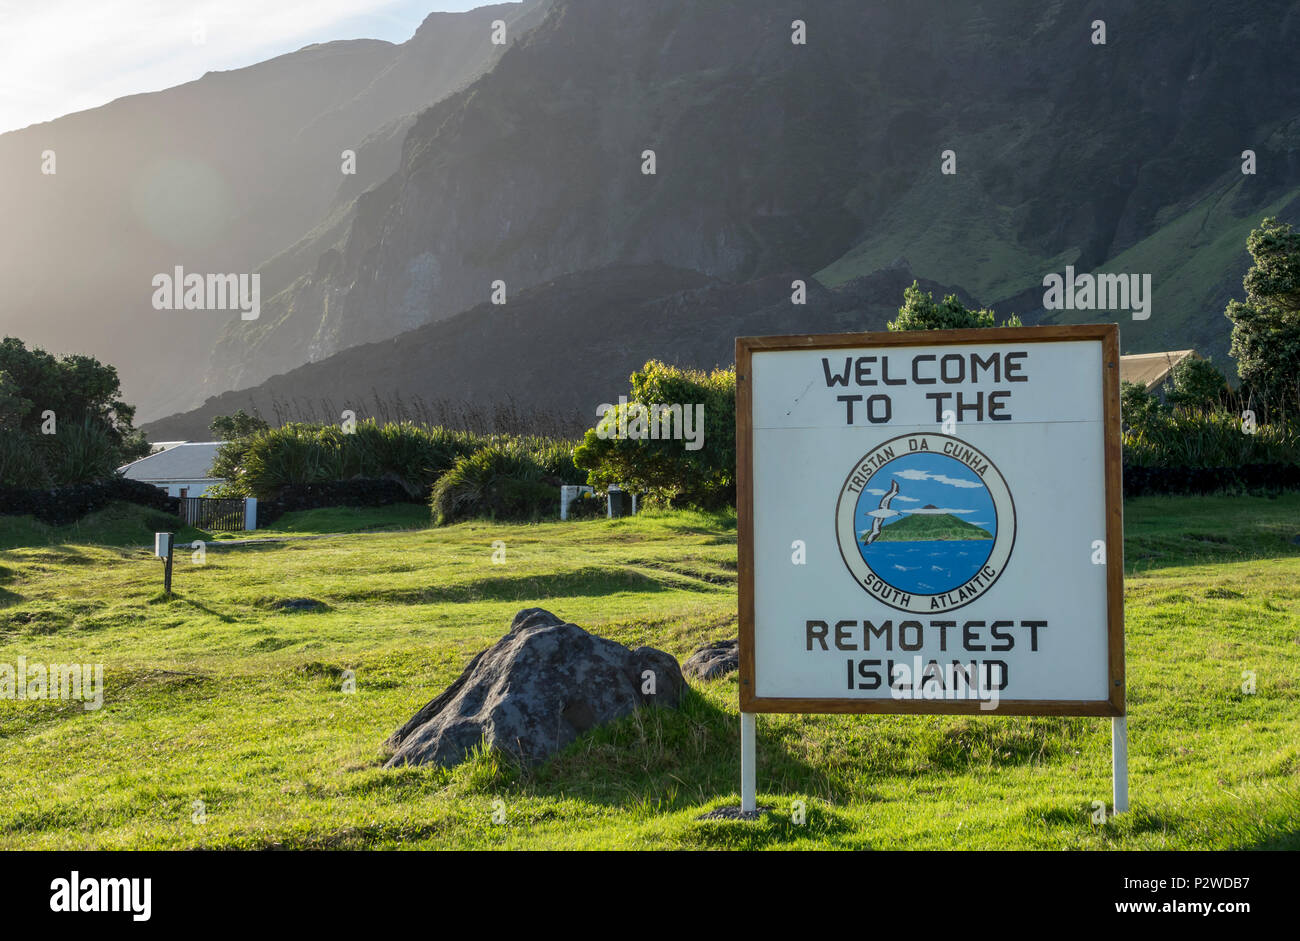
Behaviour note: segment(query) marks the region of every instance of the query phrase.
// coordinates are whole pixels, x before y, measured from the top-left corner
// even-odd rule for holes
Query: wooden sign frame
[[[1126,716],[1125,685],[1123,582],[1123,523],[1118,324],[1100,324],[755,337],[736,338],[736,406],[740,708],[742,713],[841,713]],[[1106,514],[1105,521],[1109,684],[1110,696],[1101,700],[999,700],[994,710],[982,709],[980,701],[939,699],[785,698],[756,696],[754,633],[753,442],[751,364],[755,352],[806,350],[885,349],[940,345],[981,344],[1019,344],[1062,341],[1100,341],[1102,348],[1103,435]]]

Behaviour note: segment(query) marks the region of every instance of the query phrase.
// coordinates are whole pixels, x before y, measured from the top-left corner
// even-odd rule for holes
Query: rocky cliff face
[[[1294,142],[1300,123],[1300,86],[1289,78],[1291,53],[1300,37],[1300,14],[1291,3],[1269,0],[1199,7],[1163,0],[1108,14],[1106,45],[1091,42],[1094,12],[1083,4],[1004,0],[956,9],[942,0],[883,5],[837,0],[810,5],[790,0],[661,0],[556,0],[541,23],[473,85],[422,113],[404,137],[399,171],[359,199],[346,220],[297,251],[314,259],[255,326],[232,322],[216,351],[205,392],[245,386],[357,344],[386,339],[487,301],[495,281],[504,282],[507,297],[565,274],[614,265],[662,264],[736,282],[790,270],[837,286],[879,270],[904,253],[921,276],[966,288],[985,304],[1014,301],[1033,319],[1034,288],[1046,273],[1069,263],[1085,271],[1153,238],[1208,199],[1229,208],[1233,225],[1268,206],[1293,213],[1300,182]],[[1204,258],[1216,276],[1165,327],[1194,316],[1226,337],[1220,312],[1207,304],[1239,261],[1240,243]],[[1186,225],[1145,263],[1176,279],[1173,257],[1188,252]],[[1259,175],[1243,179],[1238,155],[1249,146],[1259,153]],[[791,23],[806,19],[807,45],[791,43]],[[957,174],[939,173],[944,149],[956,153]],[[656,173],[642,173],[646,150],[654,151]]]
[[[484,303],[453,317],[411,330],[391,339],[355,346],[245,389],[216,395],[193,411],[164,418],[144,428],[154,441],[202,437],[214,416],[255,410],[271,421],[339,421],[343,409],[381,420],[415,419],[440,424],[484,421],[503,430],[577,434],[592,424],[597,406],[626,394],[628,375],[652,358],[706,370],[732,362],[735,336],[801,331],[833,333],[885,329],[914,273],[901,264],[828,291],[813,282],[804,305],[791,304],[791,274],[777,274],[738,284],[663,265],[614,266],[580,272],[522,291],[505,308]],[[922,280],[921,286],[939,296],[949,292],[945,286]]]
[[[289,286],[321,253],[299,258],[291,248],[315,228],[346,225],[352,200],[399,169],[402,142],[417,113],[488,70],[505,49],[488,42],[491,21],[505,18],[517,36],[545,8],[542,0],[523,4],[500,4],[461,14],[431,14],[406,44],[361,40],[315,45],[244,69],[215,73],[166,91],[123,98],[101,107],[0,136],[0,285],[0,335],[15,335],[56,352],[88,352],[118,367],[128,399],[139,404],[142,418],[197,404],[213,345],[234,313],[156,311],[151,307],[152,276],[180,265],[194,273],[263,272],[262,296],[269,297]],[[357,150],[356,175],[342,175],[342,150]],[[42,153],[54,150],[57,173],[42,174]]]

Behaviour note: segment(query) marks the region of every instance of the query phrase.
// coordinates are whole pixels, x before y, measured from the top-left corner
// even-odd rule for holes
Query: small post
[[[173,568],[174,550],[174,538],[169,538],[167,542],[167,552],[165,564],[164,592],[167,597],[171,597],[171,585]]]
[[[246,497],[244,505],[244,531],[254,531],[257,527],[257,498],[253,497]]]
[[[741,812],[752,812],[756,810],[756,714],[743,712],[740,714],[741,723]]]
[[[1117,716],[1112,718],[1112,766],[1113,788],[1113,815],[1129,811],[1129,801],[1127,747],[1127,716]]]
[[[170,596],[174,545],[174,534],[166,532],[155,532],[155,539],[154,556],[163,560],[165,565],[164,584],[165,595]]]

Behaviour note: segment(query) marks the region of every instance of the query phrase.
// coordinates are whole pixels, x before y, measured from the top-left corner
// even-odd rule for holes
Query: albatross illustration
[[[898,514],[891,513],[878,515],[873,513],[872,527],[863,539],[863,545],[870,545],[879,537],[885,517]],[[899,493],[900,489],[897,479],[893,479],[889,488],[879,501],[878,510],[889,510],[893,498]]]

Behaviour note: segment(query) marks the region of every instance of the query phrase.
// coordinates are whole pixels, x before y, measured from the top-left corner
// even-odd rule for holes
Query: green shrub
[[[891,331],[986,328],[998,326],[1018,327],[1024,324],[1014,313],[998,325],[995,312],[990,309],[968,309],[953,295],[948,295],[941,302],[935,303],[932,293],[922,291],[916,280],[904,293],[904,301],[896,319],[887,323],[887,329]]]
[[[444,525],[472,518],[484,517],[499,520],[534,520],[558,514],[558,494],[555,486],[544,481],[547,475],[543,467],[529,455],[504,445],[493,445],[461,458],[434,485],[430,501],[435,524]]]
[[[1205,359],[1189,358],[1178,362],[1171,371],[1169,381],[1164,385],[1165,398],[1170,405],[1192,409],[1205,410],[1221,405],[1228,390],[1225,377],[1213,363]]]
[[[223,444],[214,462],[213,473],[230,480],[239,493],[271,500],[286,487],[356,479],[392,479],[413,496],[421,496],[462,457],[469,456],[487,445],[486,439],[438,427],[429,428],[406,422],[381,425],[367,419],[346,433],[341,426],[292,423]]]
[[[78,424],[59,424],[56,435],[44,436],[39,440],[43,446],[45,463],[54,484],[71,484],[108,478],[115,474],[121,456],[120,441],[105,427],[88,419]]]
[[[616,485],[649,495],[656,502],[713,509],[735,504],[735,368],[706,372],[669,366],[652,360],[632,376],[628,403],[610,407],[595,428],[589,429],[574,454],[574,464],[588,472],[587,483],[601,490]],[[692,450],[680,436],[644,437],[634,429],[650,409],[679,404],[684,409],[703,406],[702,446]],[[621,422],[626,422],[627,435],[620,430]]]
[[[1191,412],[1173,409],[1150,412],[1125,432],[1123,442],[1125,465],[1148,467],[1236,467],[1248,464],[1300,464],[1300,422],[1279,420],[1269,424],[1260,424],[1251,435],[1244,431],[1241,418],[1236,414],[1222,410],[1210,412]]]
[[[34,445],[34,437],[17,430],[0,429],[0,486],[28,489],[49,487],[52,482],[44,461]]]
[[[322,443],[320,427],[301,423],[291,423],[255,436],[248,441],[236,479],[242,492],[260,499],[273,499],[283,488],[338,479],[342,466],[337,454],[330,455]]]
[[[586,483],[587,473],[574,463],[575,443],[553,439],[528,437],[519,439],[515,445],[517,451],[530,457],[541,467],[545,476],[561,484],[576,485]]]
[[[1122,423],[1125,430],[1144,428],[1151,422],[1168,412],[1167,407],[1141,384],[1123,380],[1121,384],[1121,409]]]

